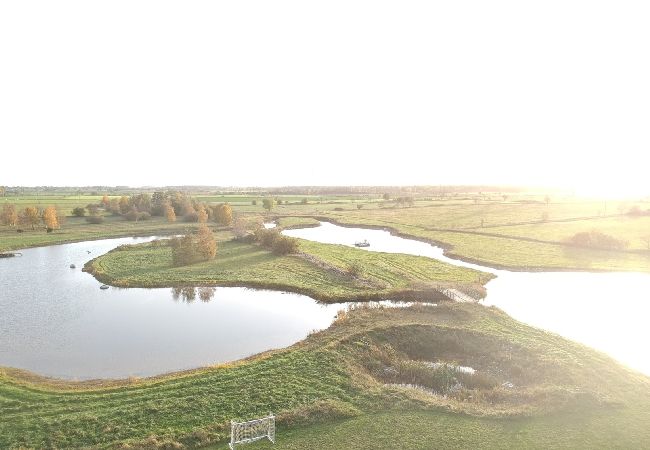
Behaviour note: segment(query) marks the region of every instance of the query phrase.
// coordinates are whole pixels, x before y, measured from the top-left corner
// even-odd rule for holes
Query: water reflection
[[[194,302],[197,298],[204,302],[210,302],[213,298],[216,292],[216,287],[173,287],[171,290],[173,300],[178,301],[182,300],[183,302],[190,303]]]
[[[281,292],[237,288],[193,287],[149,289],[132,288],[99,290],[100,283],[92,276],[78,269],[70,270],[70,263],[80,268],[89,260],[125,243],[144,242],[153,238],[125,238],[67,244],[23,250],[23,258],[0,258],[0,365],[25,369],[47,376],[78,379],[146,376],[235,360],[266,350],[288,346],[303,339],[312,331],[327,328],[343,305],[321,305],[309,297]]]

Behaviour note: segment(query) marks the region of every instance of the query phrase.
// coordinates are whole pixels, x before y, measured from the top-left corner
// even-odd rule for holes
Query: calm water
[[[487,284],[488,296],[482,303],[499,307],[517,320],[554,332],[607,353],[627,365],[650,376],[650,328],[647,324],[650,313],[650,274],[632,273],[540,272],[514,272],[489,268],[452,259],[444,256],[441,248],[425,243],[393,236],[388,231],[341,227],[323,222],[320,227],[289,230],[282,232],[287,235],[320,242],[353,246],[354,242],[367,239],[372,245],[364,250],[403,253],[431,257],[454,265],[473,268],[494,274],[498,276]]]
[[[72,379],[104,378],[151,375],[236,360],[269,349],[285,347],[303,339],[312,331],[327,328],[343,305],[322,305],[305,296],[274,291],[228,288],[186,289],[180,292],[169,289],[99,289],[100,283],[90,275],[81,271],[85,262],[122,244],[148,241],[154,238],[124,238],[59,245],[23,250],[23,257],[0,259],[0,366],[23,368],[43,375]],[[73,262],[78,268],[68,268]]]

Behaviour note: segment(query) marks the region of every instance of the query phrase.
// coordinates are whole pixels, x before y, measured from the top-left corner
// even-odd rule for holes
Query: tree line
[[[22,226],[30,226],[32,230],[42,222],[48,232],[60,228],[61,223],[65,221],[65,216],[53,206],[49,206],[43,209],[32,206],[28,206],[19,211],[14,204],[4,204],[0,216],[0,224],[11,227]]]

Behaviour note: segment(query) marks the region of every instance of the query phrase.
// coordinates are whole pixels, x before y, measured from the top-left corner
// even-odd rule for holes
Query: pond
[[[368,240],[370,245],[362,250],[411,254],[433,258],[450,264],[482,270],[496,275],[487,285],[488,295],[482,303],[488,306],[497,306],[514,318],[526,323],[558,334],[604,352],[630,367],[650,375],[650,351],[646,348],[650,338],[650,328],[646,325],[650,312],[650,274],[642,273],[538,272],[518,272],[495,269],[450,258],[443,254],[443,249],[427,243],[395,236],[386,231],[344,227],[322,221],[321,227],[286,230],[282,232],[287,235],[324,243],[354,246],[355,242]]]
[[[132,376],[147,376],[235,360],[271,349],[285,347],[303,339],[312,331],[327,328],[344,304],[323,305],[306,296],[275,291],[232,288],[141,289],[135,288],[101,290],[99,281],[80,270],[86,262],[122,244],[145,242],[155,238],[110,239],[59,245],[22,250],[23,257],[0,259],[0,365],[26,369],[42,375],[67,379],[122,378]]]

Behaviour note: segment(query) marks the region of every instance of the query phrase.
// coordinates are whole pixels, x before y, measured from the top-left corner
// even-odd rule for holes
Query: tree
[[[21,224],[27,225],[31,225],[33,231],[35,226],[40,222],[39,212],[36,207],[26,207],[20,215],[19,220]]]
[[[50,230],[58,229],[59,227],[58,214],[54,206],[49,206],[44,210],[42,220],[46,227]]]
[[[125,196],[121,196],[118,202],[119,208],[119,213],[123,214],[127,214],[131,209],[131,204],[130,206],[129,198]]]
[[[390,200],[390,194],[388,193],[384,193],[382,197],[383,197],[383,200]]]
[[[165,193],[160,191],[153,192],[151,199],[151,211],[152,215],[161,216],[165,216],[168,214],[166,209],[170,204]]]
[[[199,228],[196,234],[196,252],[201,261],[205,261],[210,260],[215,258],[217,250],[217,243],[213,233],[207,226],[203,225],[199,227]]]
[[[6,192],[6,187],[2,186],[0,186],[0,195],[4,197]]]
[[[197,221],[202,224],[206,223],[208,219],[208,214],[204,205],[199,205],[197,209]]]
[[[235,236],[235,240],[242,240],[249,235],[249,230],[247,222],[239,215],[234,218],[232,225],[232,231]]]
[[[263,207],[269,212],[271,211],[274,206],[275,203],[273,199],[269,198],[265,198],[264,200],[263,198]]]
[[[165,214],[167,221],[171,223],[176,221],[176,215],[174,209],[171,205],[168,204],[165,208]]]
[[[214,221],[222,225],[226,226],[230,226],[233,220],[232,207],[228,203],[224,203],[218,205],[213,208],[214,216]]]
[[[134,207],[133,207],[123,216],[129,221],[136,221],[140,218],[138,210]]]
[[[134,207],[140,212],[146,212],[150,213],[152,205],[151,196],[146,193],[142,193],[137,195],[132,195],[129,200],[129,204]]]
[[[178,237],[170,239],[170,245],[172,249],[172,258],[174,266],[178,266],[187,265],[202,261],[206,261],[212,259],[216,256],[217,248],[217,243],[213,233],[206,225],[201,225],[195,234],[188,234],[182,237]]]
[[[4,225],[13,227],[17,224],[18,220],[18,214],[15,205],[11,204],[4,204],[3,206],[2,213],[0,213],[0,222]]]
[[[109,198],[105,195],[102,198],[101,202],[100,200],[100,204],[104,209],[108,209],[110,202]]]
[[[86,209],[83,207],[76,207],[72,210],[72,214],[77,217],[84,217],[86,212]]]
[[[108,209],[111,213],[115,215],[119,215],[120,213],[120,199],[116,198],[112,198],[111,200],[110,198]]]
[[[181,266],[191,264],[193,261],[194,256],[193,245],[193,238],[191,234],[188,234],[182,237],[175,237],[170,240],[170,245],[172,249],[172,260],[174,266]]]

